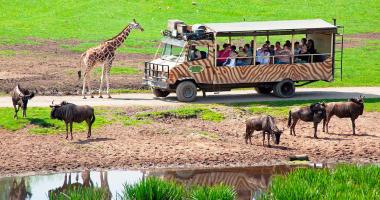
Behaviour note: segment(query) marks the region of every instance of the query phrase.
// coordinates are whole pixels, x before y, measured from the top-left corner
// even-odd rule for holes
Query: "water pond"
[[[60,173],[39,175],[26,176],[4,177],[0,178],[0,199],[17,199],[21,200],[25,199],[38,200],[48,199],[50,193],[62,191],[70,184],[76,184],[85,187],[91,186],[102,187],[109,191],[113,199],[120,199],[120,195],[124,184],[133,184],[138,182],[145,177],[154,176],[160,177],[164,179],[174,179],[187,185],[211,185],[221,183],[227,184],[232,186],[236,189],[239,199],[254,199],[263,190],[268,186],[271,176],[275,174],[284,174],[298,167],[305,167],[305,165],[277,165],[275,166],[256,167],[234,168],[193,169],[171,169],[149,170],[120,170],[98,171],[89,171],[87,170],[75,172]]]

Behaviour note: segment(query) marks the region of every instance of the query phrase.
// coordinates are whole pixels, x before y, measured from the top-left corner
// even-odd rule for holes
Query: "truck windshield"
[[[182,51],[183,47],[177,46],[170,44],[166,44],[168,43],[161,45],[163,46],[161,55],[161,59],[169,61],[176,62],[178,59],[178,62],[183,62],[184,60]]]

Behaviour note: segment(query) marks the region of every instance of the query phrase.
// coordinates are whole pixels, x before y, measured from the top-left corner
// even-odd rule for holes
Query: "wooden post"
[[[254,40],[253,43],[253,48],[252,46],[253,52],[253,65],[256,65],[256,36],[254,36],[253,39]]]
[[[218,53],[217,48],[217,42],[216,33],[214,33],[214,65],[216,68],[217,64]]]
[[[336,56],[333,56],[334,52],[334,33],[332,33],[331,36],[331,51],[330,58],[334,58]]]
[[[229,36],[228,38],[228,42],[231,46],[231,36]]]
[[[292,54],[291,58],[291,62],[293,65],[294,61],[294,34],[292,34],[291,43],[291,56]]]

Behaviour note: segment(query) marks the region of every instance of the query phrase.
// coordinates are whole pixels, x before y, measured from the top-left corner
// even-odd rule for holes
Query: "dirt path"
[[[44,107],[50,105],[53,99],[56,103],[64,100],[70,102],[81,105],[85,104],[95,106],[157,106],[180,105],[185,103],[178,102],[174,94],[172,94],[166,98],[156,98],[151,94],[136,94],[132,93],[130,94],[125,94],[113,95],[112,99],[105,98],[105,99],[94,98],[84,99],[80,96],[37,96],[29,102],[28,106],[35,107]],[[297,91],[296,96],[288,100],[328,99],[343,99],[355,97],[360,95],[364,95],[368,98],[380,98],[380,87],[350,87],[346,88],[298,88]],[[220,94],[208,93],[206,98],[203,98],[201,93],[198,94],[198,100],[194,103],[233,103],[242,102],[265,101],[282,101],[283,99],[272,96],[265,95],[261,95],[249,90],[237,90],[239,91],[221,92]],[[12,105],[10,97],[0,97],[0,107],[12,107]]]
[[[301,123],[296,126],[297,136],[290,136],[287,128],[281,138],[280,145],[274,145],[270,148],[262,146],[262,138],[260,134],[253,138],[253,145],[246,145],[243,138],[245,128],[244,119],[253,116],[234,110],[235,113],[230,115],[220,123],[204,121],[199,119],[162,119],[150,124],[130,127],[126,127],[120,124],[113,124],[93,131],[93,138],[87,140],[84,133],[75,132],[73,141],[64,140],[64,134],[48,135],[30,135],[26,129],[15,132],[10,132],[0,129],[0,175],[6,175],[35,172],[49,172],[88,168],[93,169],[155,168],[188,167],[217,167],[267,165],[285,163],[289,155],[300,154],[308,154],[313,162],[380,162],[380,117],[378,113],[366,113],[357,120],[357,135],[352,135],[350,120],[333,118],[331,122],[330,135],[319,132],[319,139],[312,138],[312,123]],[[286,127],[286,119],[278,119],[279,127]]]

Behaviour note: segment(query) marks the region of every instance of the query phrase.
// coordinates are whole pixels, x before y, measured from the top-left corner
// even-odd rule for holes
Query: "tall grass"
[[[144,179],[140,182],[134,185],[125,185],[124,188],[123,198],[127,200],[182,200],[185,195],[185,191],[184,186],[173,181],[164,181],[158,178],[154,177],[149,177],[151,178]]]
[[[89,188],[83,187],[75,188],[77,187],[70,187],[66,190],[61,192],[57,192],[56,194],[50,194],[49,199],[52,200],[108,200],[109,195],[110,195],[106,190],[102,188],[90,187]]]
[[[233,188],[223,185],[216,185],[214,186],[198,186],[193,188],[190,192],[190,199],[193,200],[231,200],[236,199],[236,193]]]
[[[348,165],[337,166],[335,169],[321,169],[317,170],[313,169],[299,169],[292,172],[286,176],[275,176],[272,180],[267,192],[260,198],[266,200],[281,200],[306,199],[310,200],[331,199],[341,200],[352,199],[359,200],[376,199],[380,199],[380,167],[373,165],[360,166]]]

